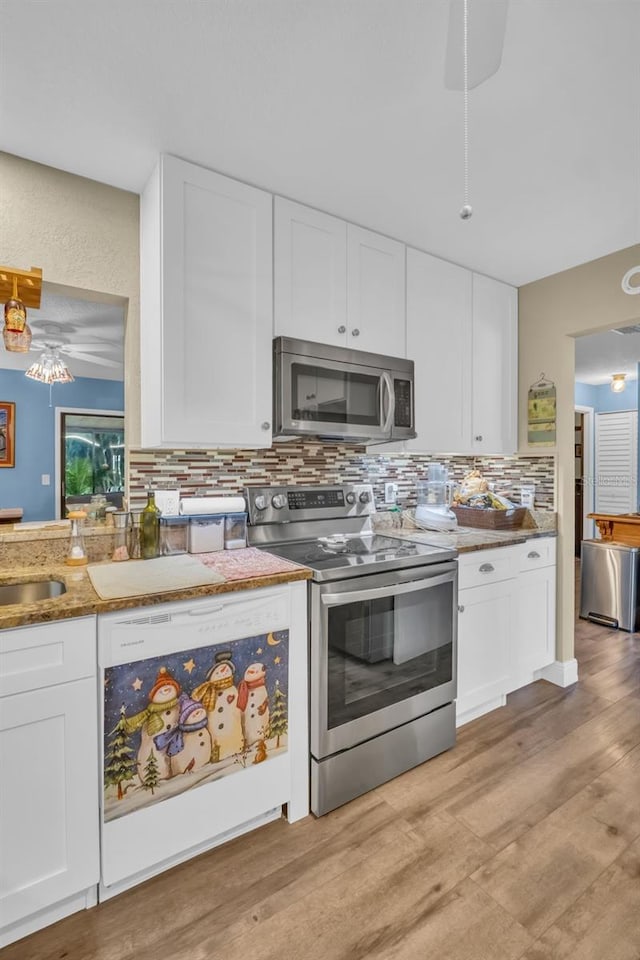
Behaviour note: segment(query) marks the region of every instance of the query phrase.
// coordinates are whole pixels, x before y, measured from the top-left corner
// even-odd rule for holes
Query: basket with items
[[[508,498],[489,489],[489,484],[478,469],[474,469],[465,475],[459,488],[455,491],[451,508],[461,526],[500,530],[517,529],[522,526],[527,511],[525,507],[515,505]]]

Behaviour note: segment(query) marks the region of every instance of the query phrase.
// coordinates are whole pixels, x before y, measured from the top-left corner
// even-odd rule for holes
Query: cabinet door
[[[390,356],[406,357],[405,286],[405,248],[403,244],[358,227],[348,224],[347,231],[347,284],[348,346],[357,349]]]
[[[3,698],[0,702],[0,913],[3,925],[8,925],[48,907],[97,883],[99,875],[97,730],[97,703],[95,677]]]
[[[514,579],[479,587],[473,587],[459,591],[458,645],[458,682],[457,713],[459,717],[471,711],[482,712],[481,707],[505,695],[508,689],[510,661],[509,653],[513,624]]]
[[[520,573],[517,582],[517,607],[516,626],[511,647],[511,660],[509,690],[514,690],[533,681],[535,671],[555,661],[556,572],[555,565]]]
[[[407,249],[407,355],[415,362],[415,410],[417,438],[407,442],[407,449],[428,452],[464,452],[471,448],[471,314],[472,276],[470,271],[416,250]]]
[[[181,160],[164,156],[141,201],[141,315],[142,445],[172,447],[267,446],[271,443],[272,379],[272,195]]]
[[[479,454],[513,453],[517,447],[517,289],[484,276],[473,274],[473,347],[472,450]]]
[[[276,196],[274,215],[274,330],[275,336],[287,336],[328,344],[345,345],[347,341],[346,315],[347,293],[346,267],[347,261],[347,222]]]

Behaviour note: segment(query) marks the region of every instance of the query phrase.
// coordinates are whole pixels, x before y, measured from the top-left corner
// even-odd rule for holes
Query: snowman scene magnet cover
[[[105,668],[104,686],[104,818],[107,822],[221,777],[242,771],[249,765],[260,763],[287,751],[288,711],[288,658],[289,630],[285,630]]]

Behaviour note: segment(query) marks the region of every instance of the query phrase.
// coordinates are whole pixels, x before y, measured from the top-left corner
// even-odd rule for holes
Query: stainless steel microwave
[[[274,341],[274,436],[314,436],[341,441],[374,442],[409,439],[416,436],[414,425],[414,361],[279,336]]]

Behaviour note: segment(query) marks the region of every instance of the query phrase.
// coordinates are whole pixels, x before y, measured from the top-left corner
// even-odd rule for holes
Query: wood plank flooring
[[[461,728],[456,748],[321,819],[310,818],[291,826],[280,820],[172,870],[96,908],[78,914],[0,951],[1,960],[380,960],[638,960],[640,956],[640,634],[629,635],[578,621],[575,644],[581,680],[564,691],[542,680],[509,696],[507,706]]]

